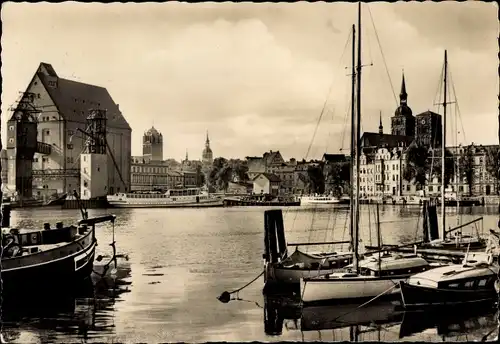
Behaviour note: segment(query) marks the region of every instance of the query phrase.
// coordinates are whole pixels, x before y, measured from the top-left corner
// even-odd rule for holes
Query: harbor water
[[[270,208],[254,207],[235,207],[203,209],[127,209],[89,210],[89,216],[111,213],[117,215],[115,230],[117,253],[124,256],[119,258],[117,268],[107,272],[104,283],[99,276],[93,275],[94,289],[68,291],[68,295],[39,295],[30,302],[12,309],[2,307],[2,335],[7,342],[149,342],[266,341],[314,341],[318,340],[337,341],[350,340],[353,331],[350,323],[345,326],[314,328],[321,320],[309,319],[312,328],[301,332],[300,320],[288,319],[284,316],[282,329],[274,335],[265,332],[264,315],[263,278],[259,279],[239,293],[239,299],[225,304],[216,299],[221,293],[239,288],[257,276],[262,270],[264,210]],[[368,322],[357,327],[358,340],[383,341],[446,341],[479,340],[497,327],[496,312],[486,309],[478,313],[468,314],[443,324],[439,318],[416,327],[417,320],[427,316],[403,314],[382,325]],[[285,229],[288,242],[303,242],[348,240],[348,208],[340,206],[283,208]],[[379,211],[383,244],[407,243],[421,238],[422,220],[419,207],[381,205]],[[70,223],[80,219],[80,211],[51,208],[12,210],[11,225],[21,228],[43,228],[43,222],[59,222]],[[486,233],[497,224],[497,207],[460,208],[460,219],[464,223],[482,215],[484,228],[476,228]],[[361,245],[376,245],[376,214],[374,206],[363,205],[361,211]],[[98,248],[96,253],[105,257],[95,262],[96,270],[108,261],[111,253],[112,228],[109,223],[97,229]],[[452,227],[458,222],[455,208],[448,208],[447,213],[448,224]],[[402,334],[402,327],[413,329]],[[306,247],[312,251],[320,248]],[[339,250],[348,248],[339,246]]]

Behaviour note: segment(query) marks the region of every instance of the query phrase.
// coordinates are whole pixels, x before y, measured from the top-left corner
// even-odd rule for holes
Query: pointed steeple
[[[381,112],[380,110],[379,125],[379,134],[383,134],[383,128],[382,121]]]
[[[205,145],[208,147],[210,143],[208,131],[207,129],[206,136],[206,141]]]
[[[188,159],[188,151],[186,148],[186,156],[185,160],[187,163]]]
[[[406,104],[407,102],[407,98],[408,96],[406,90],[405,80],[404,73],[404,69],[402,75],[402,80],[400,96],[400,104]]]

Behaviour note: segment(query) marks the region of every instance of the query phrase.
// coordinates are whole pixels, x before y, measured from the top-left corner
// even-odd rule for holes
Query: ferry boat
[[[319,195],[315,194],[315,195],[304,196],[300,197],[300,203],[301,205],[322,204],[336,204],[341,203],[340,199],[332,195]]]
[[[211,195],[206,191],[199,188],[184,188],[182,189],[171,189],[164,193],[155,192],[145,193],[119,193],[107,196],[107,200],[110,206],[121,208],[149,208],[190,207],[222,207],[223,203],[221,198],[214,195]]]

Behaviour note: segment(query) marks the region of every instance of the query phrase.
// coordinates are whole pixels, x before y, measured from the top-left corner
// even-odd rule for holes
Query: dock
[[[110,208],[110,206],[107,200],[105,199],[95,199],[81,200],[79,201],[75,199],[69,200],[66,199],[62,205],[61,204],[61,209],[80,209],[80,203],[87,209],[103,209]]]

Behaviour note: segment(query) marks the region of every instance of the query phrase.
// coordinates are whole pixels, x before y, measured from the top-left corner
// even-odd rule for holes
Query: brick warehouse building
[[[26,92],[33,95],[32,104],[39,109],[37,131],[37,142],[48,145],[51,149],[40,152],[36,152],[33,157],[32,171],[33,196],[67,193],[75,189],[79,190],[80,168],[80,155],[83,151],[87,137],[76,129],[86,130],[86,119],[91,109],[105,109],[107,120],[107,141],[121,173],[121,179],[108,151],[108,193],[130,190],[131,140],[131,129],[128,123],[106,89],[102,87],[60,78],[50,64],[41,63],[27,87]],[[17,145],[15,133],[16,122],[12,115],[7,124],[8,185],[10,190],[15,190],[16,180],[16,154]]]

